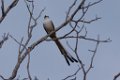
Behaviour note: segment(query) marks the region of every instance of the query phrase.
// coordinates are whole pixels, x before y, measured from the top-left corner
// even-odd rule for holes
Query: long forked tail
[[[69,61],[73,62],[71,63],[75,62],[79,62],[77,60],[68,53],[59,41],[60,40],[54,40],[59,49],[61,53],[64,57],[68,65],[70,65],[70,62]]]

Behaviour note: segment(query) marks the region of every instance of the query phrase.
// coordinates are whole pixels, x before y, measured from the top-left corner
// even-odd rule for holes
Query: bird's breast
[[[44,23],[44,27],[48,34],[49,33],[52,31],[54,31],[54,26],[51,21],[45,21]]]

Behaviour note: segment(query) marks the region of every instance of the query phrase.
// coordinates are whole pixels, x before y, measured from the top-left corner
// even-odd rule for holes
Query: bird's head
[[[49,18],[49,16],[45,15],[44,18],[45,20],[45,18]]]

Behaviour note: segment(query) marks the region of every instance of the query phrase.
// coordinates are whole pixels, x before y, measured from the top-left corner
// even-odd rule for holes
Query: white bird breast
[[[49,33],[52,31],[54,31],[54,26],[52,21],[50,20],[45,20],[44,22],[44,26],[45,30]]]

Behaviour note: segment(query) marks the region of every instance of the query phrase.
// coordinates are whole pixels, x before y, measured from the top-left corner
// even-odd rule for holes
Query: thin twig
[[[5,11],[4,4],[4,0],[1,0],[1,4],[2,16],[5,16]]]
[[[95,50],[90,51],[92,50],[89,51],[93,52],[93,55],[92,55],[90,64],[87,70],[86,69],[86,74],[88,74],[88,73],[91,69],[92,67],[93,69],[93,62],[98,48],[100,42],[98,41],[100,40],[99,37],[98,35],[98,40],[96,44]]]
[[[28,48],[28,57],[27,70],[29,80],[32,80],[30,73],[29,67],[30,63],[30,50]]]
[[[2,48],[2,47],[4,43],[4,42],[8,40],[8,36],[9,34],[6,35],[4,32],[3,38],[4,39],[0,40],[0,48]]]
[[[10,37],[18,44],[22,46],[26,49],[27,49],[25,45],[20,42],[11,35],[9,33],[9,37]]]
[[[63,79],[61,80],[66,80],[77,75],[78,71],[79,72],[81,68],[79,67],[78,69],[74,74],[70,75]]]
[[[4,2],[5,1],[1,0],[2,2],[2,7],[1,5],[2,9],[2,16],[0,18],[0,24],[2,22],[10,10],[14,8],[12,7],[15,7],[19,1],[20,0],[13,0],[13,1],[5,10],[4,6]]]
[[[119,73],[115,75],[113,80],[117,80],[118,77],[120,77],[120,73]]]

